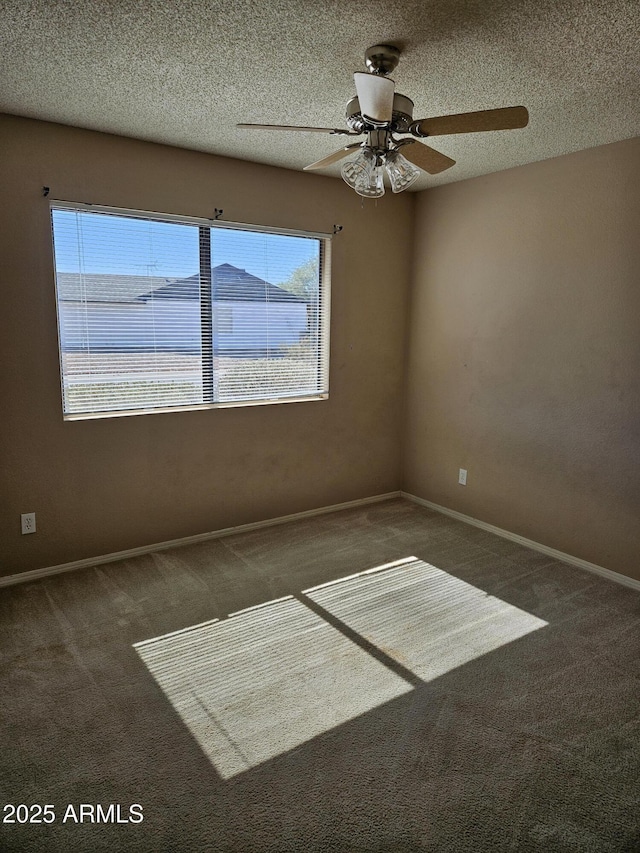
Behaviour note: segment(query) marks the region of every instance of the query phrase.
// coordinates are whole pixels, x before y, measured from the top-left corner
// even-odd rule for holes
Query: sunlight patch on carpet
[[[135,650],[222,778],[230,778],[275,757],[413,690],[418,680],[425,682],[540,628],[548,623],[411,556],[290,596],[239,612],[222,621],[215,620],[133,645]]]
[[[136,650],[209,759],[224,779],[249,769],[412,689],[411,685],[368,654],[296,599],[289,598],[175,635],[136,645]]]
[[[336,583],[325,584],[305,591],[304,595],[426,682],[544,626],[549,623],[414,557],[380,572],[365,572]]]

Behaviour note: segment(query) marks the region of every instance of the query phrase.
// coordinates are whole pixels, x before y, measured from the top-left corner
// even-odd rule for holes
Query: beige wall
[[[416,210],[414,287],[410,313],[404,488],[416,495],[635,578],[640,578],[640,139],[634,139],[420,193]],[[458,468],[468,468],[468,486],[457,486]]]
[[[340,181],[4,115],[0,120],[0,276],[2,291],[2,413],[0,424],[3,476],[0,512],[1,576],[395,490],[400,487],[402,374],[414,196],[387,196],[377,204],[364,203]],[[42,197],[42,185],[51,187],[51,198],[93,202],[111,206],[210,217],[218,206],[227,220],[329,232],[335,222],[345,228],[333,242],[330,397],[329,401],[69,422],[62,421],[48,200]],[[27,510],[37,512],[37,534],[20,535],[19,515]]]

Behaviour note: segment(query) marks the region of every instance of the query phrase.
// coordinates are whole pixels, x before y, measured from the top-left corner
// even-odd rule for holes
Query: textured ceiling
[[[0,0],[0,111],[296,169],[333,152],[345,137],[236,129],[237,121],[343,127],[344,105],[354,92],[352,72],[364,70],[363,53],[369,45],[387,41],[402,49],[401,61],[393,76],[397,90],[415,100],[415,118],[521,104],[529,107],[530,123],[527,129],[435,138],[429,143],[456,160],[457,165],[437,177],[424,176],[413,188],[421,189],[640,135],[640,2],[636,0],[405,0],[356,2],[328,0],[146,0]],[[338,176],[339,165],[325,171]]]

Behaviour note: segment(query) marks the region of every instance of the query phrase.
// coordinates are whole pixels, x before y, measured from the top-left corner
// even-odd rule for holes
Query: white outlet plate
[[[36,532],[36,515],[34,511],[30,513],[25,513],[21,514],[21,530],[22,534],[28,534]]]
[[[459,474],[458,483],[461,485],[465,485],[466,487],[467,481],[467,469],[464,469],[460,468],[459,470]]]

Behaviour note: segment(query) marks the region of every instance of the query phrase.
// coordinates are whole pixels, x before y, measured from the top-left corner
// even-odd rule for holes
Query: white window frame
[[[326,400],[329,396],[330,309],[331,297],[331,243],[334,233],[314,232],[303,230],[234,222],[150,211],[144,211],[52,199],[49,204],[54,274],[56,281],[56,307],[58,327],[58,342],[63,419],[69,421],[132,416],[134,415],[268,405]],[[321,380],[321,391],[304,395],[223,401],[156,407],[143,407],[135,409],[74,413],[64,413],[64,385],[63,356],[60,329],[60,303],[57,284],[57,268],[55,260],[55,245],[52,214],[54,210],[68,210],[80,212],[93,212],[160,222],[184,224],[215,229],[225,229],[317,239],[320,243],[319,300],[318,332],[319,336],[317,369]],[[201,332],[205,329],[201,322]]]

